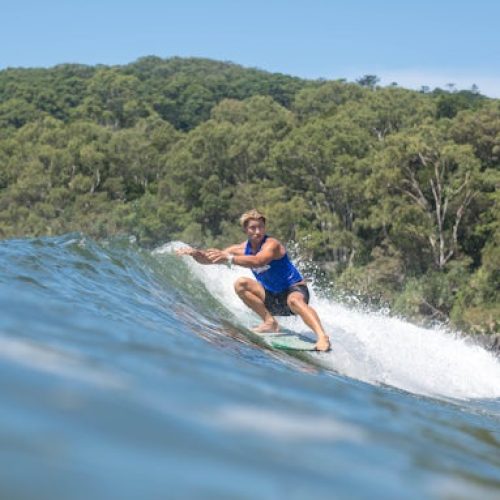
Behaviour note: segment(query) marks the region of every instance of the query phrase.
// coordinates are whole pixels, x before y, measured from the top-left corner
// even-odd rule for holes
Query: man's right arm
[[[213,263],[208,257],[206,253],[217,249],[202,250],[189,247],[185,247],[176,251],[176,255],[188,255],[194,258],[198,263],[208,265]],[[225,249],[224,252],[228,252],[234,255],[243,255],[244,253],[245,241],[244,243],[233,245]]]
[[[197,249],[190,247],[185,247],[176,251],[176,255],[187,255],[193,257],[198,263],[203,264],[213,264],[206,255],[205,251]]]

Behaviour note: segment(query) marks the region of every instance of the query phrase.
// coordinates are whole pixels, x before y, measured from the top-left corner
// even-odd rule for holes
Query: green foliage
[[[478,109],[481,105],[484,97],[477,92],[464,90],[456,92],[444,92],[438,89],[434,91],[434,94],[439,96],[437,100],[437,108],[436,112],[437,118],[452,118],[456,116],[459,111],[467,109]]]
[[[354,84],[350,84],[340,81],[335,81],[331,82],[323,82],[320,84],[310,85],[305,87],[296,94],[292,109],[301,120],[320,115],[327,116],[335,113],[340,106],[350,101],[355,101],[360,99],[366,94],[359,86]]]
[[[446,321],[451,311],[456,300],[457,292],[467,284],[468,272],[468,261],[465,260],[451,264],[445,273],[431,270],[424,275],[417,278],[411,278],[406,281],[404,289],[394,302],[394,311],[402,314],[408,317],[419,318],[423,316],[431,320]]]
[[[385,212],[386,219],[378,217],[392,241],[403,250],[411,268],[411,261],[419,263],[419,268],[413,271],[425,271],[427,267],[432,266],[439,270],[444,270],[449,261],[462,251],[459,235],[463,222],[463,218],[479,188],[480,163],[469,145],[458,145],[448,138],[448,127],[426,124],[417,128],[391,136],[387,141],[386,147],[375,156],[374,193],[385,197],[385,201],[388,206]],[[430,259],[426,262],[420,259],[426,255]],[[421,258],[413,259],[414,255]]]
[[[336,286],[346,292],[348,292],[365,301],[378,306],[386,305],[392,302],[399,296],[405,277],[405,272],[404,263],[400,253],[393,248],[384,246],[374,248],[371,253],[371,258],[368,264],[364,266],[348,266],[342,274],[337,278]]]
[[[456,301],[451,312],[451,318],[459,326],[471,329],[479,333],[497,333],[500,329],[500,239],[500,211],[496,204],[495,219],[491,226],[493,235],[484,247],[482,253],[482,266],[477,269],[473,275],[469,277],[468,281],[460,290]]]
[[[380,80],[380,78],[375,75],[370,75],[368,74],[356,80],[359,85],[362,86],[374,89],[375,87]]]
[[[40,114],[34,105],[21,98],[13,98],[0,103],[0,127],[5,128],[10,127],[19,128],[38,117]]]
[[[9,69],[0,71],[0,238],[82,231],[97,238],[122,233],[136,236],[141,244],[150,246],[176,239],[197,245],[226,246],[244,237],[237,223],[240,213],[256,206],[268,215],[270,232],[285,241],[294,241],[302,256],[321,265],[338,287],[372,303],[393,305],[395,311],[412,317],[451,321],[460,327],[480,332],[498,330],[499,264],[500,104],[473,91],[413,91],[392,86],[381,88],[375,75],[366,75],[353,84],[342,81],[310,81],[205,59],[160,58],[149,56],[122,67],[63,65],[48,69]]]

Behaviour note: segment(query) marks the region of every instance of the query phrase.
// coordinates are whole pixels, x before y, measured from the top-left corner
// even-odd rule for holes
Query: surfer
[[[230,246],[224,250],[214,249],[202,250],[186,247],[177,251],[177,255],[189,255],[202,264],[220,264],[225,263],[229,266],[236,265],[251,269],[255,278],[241,277],[236,280],[234,286],[236,293],[244,303],[261,317],[262,323],[252,330],[258,333],[279,332],[279,326],[275,316],[299,315],[304,322],[317,336],[316,351],[330,351],[330,341],[323,328],[318,315],[314,309],[309,306],[309,291],[304,279],[290,260],[283,244],[276,239],[266,234],[266,217],[260,212],[254,209],[241,215],[240,223],[248,239],[242,243]]]

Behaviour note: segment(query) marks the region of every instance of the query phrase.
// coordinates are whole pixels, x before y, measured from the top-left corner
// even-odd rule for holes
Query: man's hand
[[[176,255],[180,255],[180,256],[184,255],[193,256],[196,251],[196,250],[191,247],[188,246],[175,250]]]
[[[176,255],[183,256],[190,256],[197,262],[201,264],[208,265],[221,262],[219,260],[215,261],[210,258],[208,254],[217,253],[224,253],[217,249],[212,248],[205,251],[186,246],[180,249],[176,250]]]
[[[218,264],[227,262],[230,258],[230,254],[231,253],[216,249],[209,249],[206,253],[206,255],[210,261],[214,264]]]

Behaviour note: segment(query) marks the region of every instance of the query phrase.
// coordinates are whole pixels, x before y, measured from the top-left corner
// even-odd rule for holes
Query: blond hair
[[[251,209],[253,210],[248,211],[241,215],[240,219],[240,223],[243,228],[244,230],[248,224],[250,220],[261,220],[265,225],[266,221],[266,217],[260,212],[256,209]]]

